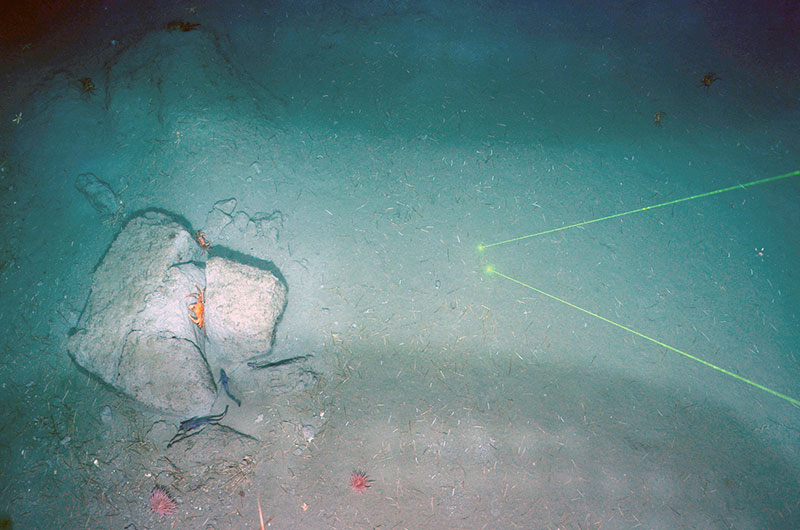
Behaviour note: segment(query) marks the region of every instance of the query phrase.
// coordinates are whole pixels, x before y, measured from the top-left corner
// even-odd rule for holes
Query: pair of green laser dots
[[[791,397],[685,352],[634,330],[628,327],[597,314],[500,272],[489,266],[485,272],[501,277],[605,322],[699,363],[786,401],[800,408],[800,400]],[[494,247],[560,231],[650,210],[723,193],[734,190],[746,188],[795,176],[800,175],[800,169],[791,172],[692,196],[666,202],[569,225],[493,243],[479,245],[477,250],[482,251]]]

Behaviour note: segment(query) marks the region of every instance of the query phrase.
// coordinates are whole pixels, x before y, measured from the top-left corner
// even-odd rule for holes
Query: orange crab
[[[706,92],[712,84],[716,81],[722,79],[713,72],[707,72],[701,79],[701,86],[705,87]]]
[[[95,89],[95,85],[93,81],[90,77],[85,77],[78,80],[81,85],[81,92],[86,93],[93,94]]]
[[[195,286],[198,292],[187,295],[186,297],[193,297],[197,300],[192,304],[188,304],[188,309],[191,313],[189,315],[190,320],[196,324],[199,328],[204,330],[205,323],[204,320],[204,299],[205,289],[201,290],[197,284]]]
[[[195,238],[198,244],[201,248],[203,253],[207,252],[211,245],[206,234],[199,230],[195,233]]]

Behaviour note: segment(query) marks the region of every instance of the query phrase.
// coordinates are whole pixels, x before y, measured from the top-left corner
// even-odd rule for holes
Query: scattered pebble
[[[108,426],[112,421],[112,411],[110,406],[106,405],[100,409],[99,415],[102,423]]]
[[[312,425],[302,425],[302,433],[304,438],[307,442],[311,442],[314,438],[318,430]]]

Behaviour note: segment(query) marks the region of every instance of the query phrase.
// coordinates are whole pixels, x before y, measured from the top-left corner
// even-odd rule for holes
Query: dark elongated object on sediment
[[[219,423],[226,414],[228,410],[228,406],[226,405],[225,410],[220,414],[197,417],[196,416],[181,422],[178,431],[175,436],[171,439],[167,445],[167,449],[173,444],[195,434],[199,433],[201,431],[191,434],[187,434],[192,430],[213,423]]]
[[[233,396],[229,389],[229,379],[224,369],[220,369],[220,383],[228,397],[235,402],[237,406],[241,406],[241,400]]]
[[[247,362],[247,366],[253,369],[260,369],[276,367],[301,361],[311,357],[311,355],[303,355],[288,358],[277,361],[267,362],[259,362],[251,361]]]

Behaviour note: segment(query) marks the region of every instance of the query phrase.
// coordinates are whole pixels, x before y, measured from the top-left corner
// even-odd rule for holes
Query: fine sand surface
[[[3,42],[3,98],[0,104],[0,517],[17,528],[258,529],[259,504],[272,529],[800,528],[800,386],[799,175],[656,208],[644,208],[800,170],[799,14],[786,5],[743,14],[715,2],[641,3],[532,3],[436,2],[309,2],[126,2],[54,8],[36,32],[19,23]],[[237,212],[280,216],[279,233],[231,236],[212,245],[272,262],[287,281],[289,301],[270,358],[309,356],[302,368],[319,374],[318,384],[289,392],[296,365],[264,370],[264,384],[278,388],[270,402],[244,401],[236,413],[273,426],[269,440],[251,440],[219,425],[166,449],[180,419],[146,409],[102,384],[71,361],[64,344],[89,294],[93,270],[129,216],[150,208],[171,212],[199,231],[216,203],[234,198]],[[117,218],[103,220],[73,184],[86,171],[108,183],[126,205]],[[177,500],[177,512],[163,518],[151,513],[147,497],[160,484]],[[349,489],[350,473],[364,471],[373,483],[363,494]],[[166,31],[174,18],[201,24],[191,32]],[[558,231],[549,230],[633,210],[629,215]],[[82,92],[79,78],[92,77],[94,91]],[[720,77],[706,89],[700,81],[710,71]],[[481,249],[485,245],[546,231],[551,232]]]

